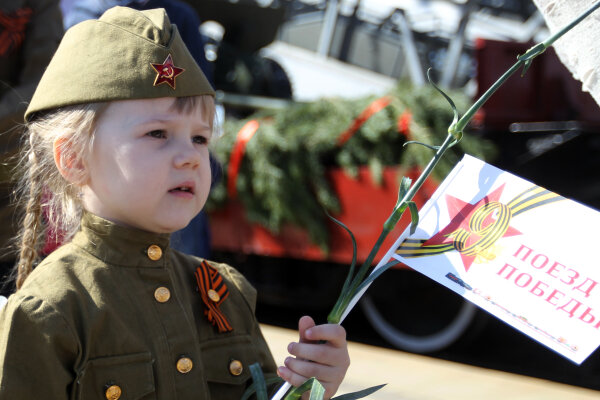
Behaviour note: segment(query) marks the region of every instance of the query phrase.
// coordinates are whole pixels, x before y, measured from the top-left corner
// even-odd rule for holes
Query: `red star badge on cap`
[[[154,82],[154,86],[157,86],[163,83],[167,83],[171,88],[175,89],[175,78],[179,75],[185,71],[185,69],[174,66],[171,54],[169,54],[163,63],[159,64],[151,63],[152,68],[157,72],[157,75]]]

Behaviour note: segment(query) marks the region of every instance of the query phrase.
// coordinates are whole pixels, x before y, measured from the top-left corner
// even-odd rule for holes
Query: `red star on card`
[[[157,86],[166,82],[171,88],[175,89],[175,78],[179,75],[185,71],[185,69],[177,67],[173,64],[172,56],[169,54],[163,63],[159,64],[151,63],[152,68],[157,72],[157,75],[154,82],[154,86]]]
[[[481,235],[489,226],[494,224],[494,213],[488,213],[482,221],[482,230],[478,232],[472,232],[471,221],[475,212],[483,206],[491,202],[499,202],[504,186],[504,184],[486,196],[475,204],[470,204],[450,195],[445,196],[451,220],[449,224],[428,240],[421,246],[425,247],[428,246],[452,243],[457,240],[454,234],[461,229],[470,233],[461,247],[467,247],[482,239]],[[461,257],[466,271],[468,271],[476,256],[467,254],[461,252]],[[507,237],[521,234],[521,232],[509,225],[500,237]]]

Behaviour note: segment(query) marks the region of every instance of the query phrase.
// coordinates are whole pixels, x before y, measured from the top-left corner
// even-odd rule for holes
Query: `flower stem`
[[[522,66],[528,67],[532,60],[536,57],[541,54],[557,40],[579,23],[591,13],[600,7],[600,1],[599,1],[571,22],[544,41],[534,46],[521,56],[517,57],[517,62],[498,79],[464,114],[460,119],[456,125],[456,130],[461,133],[475,114],[482,106],[508,78]]]
[[[371,250],[368,256],[352,281],[350,288],[342,293],[328,317],[328,323],[339,323],[340,319],[346,308],[354,296],[358,288],[361,284],[376,255],[388,234],[392,231],[406,209],[406,204],[412,199],[436,166],[447,149],[450,147],[454,140],[454,137],[450,132],[443,143],[418,178],[398,204],[384,225],[384,227],[377,241]]]

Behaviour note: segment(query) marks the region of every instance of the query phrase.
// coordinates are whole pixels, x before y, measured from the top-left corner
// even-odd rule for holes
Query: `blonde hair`
[[[64,234],[66,239],[70,238],[78,228],[82,210],[82,206],[78,187],[65,179],[56,167],[54,157],[54,142],[61,137],[65,140],[61,148],[77,159],[85,159],[92,145],[95,126],[100,115],[109,103],[95,103],[92,104],[69,106],[39,116],[27,124],[24,146],[19,166],[20,177],[18,188],[18,198],[23,213],[20,233],[16,238],[19,250],[18,261],[14,272],[17,290],[21,287],[24,281],[40,258],[41,250],[50,227],[55,230]]]
[[[18,261],[12,276],[16,284],[16,290],[20,289],[26,279],[40,259],[40,254],[50,229],[61,234],[62,243],[67,243],[79,229],[83,208],[79,185],[70,182],[62,176],[55,163],[54,154],[54,143],[60,138],[62,158],[76,163],[85,160],[91,152],[98,120],[110,102],[68,106],[36,117],[26,125],[27,131],[24,147],[18,169],[20,173],[18,189],[18,196],[23,214],[20,234],[16,238],[18,250]],[[212,124],[214,116],[214,102],[212,96],[176,97],[173,107],[179,112],[189,113],[199,105]],[[84,181],[87,172],[83,169],[82,175],[71,180]]]

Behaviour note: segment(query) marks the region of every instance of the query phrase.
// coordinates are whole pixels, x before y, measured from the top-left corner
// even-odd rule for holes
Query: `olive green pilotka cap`
[[[25,114],[25,120],[29,121],[35,113],[70,105],[118,100],[207,95],[215,96],[215,92],[183,42],[176,26],[171,24],[164,9],[157,9],[140,11],[125,7],[115,7],[108,10],[97,20],[88,20],[75,25],[66,32],[56,52],[39,83]]]

